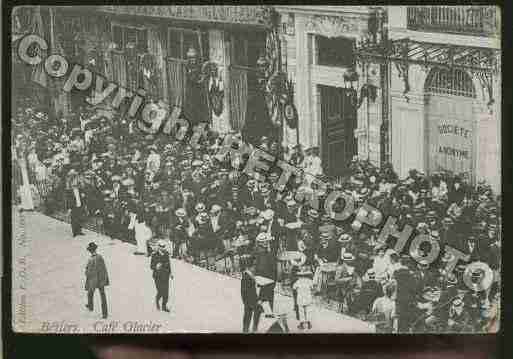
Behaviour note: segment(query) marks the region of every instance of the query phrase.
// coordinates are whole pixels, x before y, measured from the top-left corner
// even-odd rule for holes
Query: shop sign
[[[471,122],[462,120],[441,119],[436,127],[435,134],[438,140],[434,148],[437,167],[438,170],[447,170],[458,173],[470,172],[472,159],[473,137],[473,132],[470,126]]]
[[[244,24],[250,25],[271,26],[269,7],[261,6],[167,6],[117,6],[99,6],[100,10],[107,12],[126,15],[137,15],[198,21]]]

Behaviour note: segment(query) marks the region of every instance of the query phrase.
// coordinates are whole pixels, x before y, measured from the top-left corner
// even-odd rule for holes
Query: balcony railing
[[[416,7],[407,7],[407,29],[423,31],[451,33],[481,36],[490,36],[497,37],[500,30],[498,15],[496,8],[492,6],[418,6]]]

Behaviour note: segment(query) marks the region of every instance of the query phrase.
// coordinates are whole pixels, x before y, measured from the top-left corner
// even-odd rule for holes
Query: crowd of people
[[[352,219],[337,221],[324,212],[297,201],[297,194],[317,191],[322,203],[327,189],[319,189],[303,175],[292,176],[284,191],[279,192],[272,186],[280,172],[271,170],[267,181],[259,181],[241,173],[244,158],[220,160],[214,156],[221,143],[221,137],[213,131],[202,137],[199,148],[165,135],[152,136],[141,133],[132,124],[117,113],[82,107],[69,116],[49,116],[45,109],[36,107],[27,97],[13,111],[13,163],[26,158],[30,183],[34,185],[36,203],[43,212],[50,213],[62,210],[64,202],[70,212],[73,236],[80,235],[83,222],[93,218],[102,223],[103,232],[112,238],[137,243],[135,254],[150,254],[155,239],[168,241],[172,257],[214,269],[221,260],[225,265],[225,270],[241,272],[271,281],[261,286],[258,303],[267,302],[272,310],[276,282],[289,283],[294,295],[296,312],[302,330],[312,327],[306,310],[313,300],[307,294],[328,296],[341,303],[340,310],[347,314],[375,322],[380,331],[419,332],[483,332],[492,330],[500,299],[500,199],[485,183],[471,186],[466,177],[442,171],[428,175],[412,170],[407,178],[399,179],[390,165],[377,167],[366,161],[353,159],[346,176],[329,182],[327,190],[340,190],[354,197],[356,205],[367,203],[379,209],[385,217],[394,216],[400,229],[407,223],[415,228],[414,233],[425,233],[440,243],[442,254],[433,264],[415,261],[406,250],[396,254],[392,236],[383,244],[377,241],[379,228],[354,224]],[[471,261],[486,262],[494,272],[494,284],[485,292],[473,292],[463,282],[464,263],[460,262],[453,273],[447,274],[445,264],[452,258],[442,250],[448,245],[468,254]],[[255,145],[311,174],[323,175],[318,148],[303,149],[298,145],[287,149],[264,137]],[[13,165],[13,191],[20,187],[22,181],[19,166]],[[244,329],[249,330],[250,312],[245,318]],[[427,252],[430,248],[420,247],[419,252]]]

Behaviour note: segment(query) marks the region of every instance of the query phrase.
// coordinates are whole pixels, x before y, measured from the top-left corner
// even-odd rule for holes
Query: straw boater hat
[[[197,212],[201,212],[205,211],[206,207],[204,203],[200,202],[198,202],[195,207],[195,209]]]
[[[260,242],[261,243],[267,242],[272,240],[269,234],[265,232],[261,232],[263,233],[258,234],[256,238],[256,242]]]
[[[348,261],[353,261],[355,259],[354,255],[348,252],[344,252],[344,254],[343,254],[341,259],[345,262]]]
[[[350,242],[351,240],[351,236],[349,234],[345,233],[343,234],[339,237],[338,242],[345,243]]]

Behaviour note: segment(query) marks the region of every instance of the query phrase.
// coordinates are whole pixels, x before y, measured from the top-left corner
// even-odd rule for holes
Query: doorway
[[[356,99],[356,91],[353,89],[349,89],[326,86],[319,86],[320,90],[321,108],[321,156],[324,173],[329,176],[344,176],[347,172],[348,166],[353,156],[357,154],[357,144],[354,134],[357,124]]]

